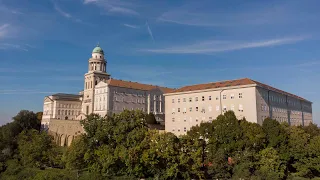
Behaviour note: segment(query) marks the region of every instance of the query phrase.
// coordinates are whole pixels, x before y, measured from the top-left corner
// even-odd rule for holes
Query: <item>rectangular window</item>
[[[180,98],[178,98],[178,103],[180,103]]]
[[[243,112],[243,107],[240,103],[239,105],[239,111],[242,112]]]
[[[227,107],[225,106],[223,106],[223,111],[227,111]]]
[[[189,98],[189,102],[192,102],[192,98]]]
[[[184,122],[186,122],[186,116],[184,119]]]
[[[175,122],[175,118],[172,118],[172,122]]]
[[[184,132],[186,132],[187,131],[185,126],[184,128]]]
[[[231,94],[230,98],[231,96],[231,99],[234,99],[234,94]]]
[[[211,100],[211,96],[209,96],[209,100]]]
[[[223,99],[226,99],[226,95],[223,95]]]
[[[232,104],[231,106],[231,110],[234,111],[234,105]]]
[[[203,97],[202,95],[202,101],[206,100],[205,99],[204,95]]]
[[[192,112],[192,107],[191,108],[190,106],[189,111]]]
[[[219,97],[217,95],[216,100],[219,100]]]
[[[172,99],[172,103],[174,103],[174,99]]]
[[[195,101],[198,101],[198,97],[195,97]]]
[[[186,102],[186,98],[183,98],[183,102]]]
[[[198,111],[198,107],[196,107],[196,111]]]
[[[198,118],[196,118],[196,122],[198,122]]]
[[[242,98],[242,93],[239,93],[239,98]]]
[[[173,127],[172,131],[174,132],[175,130]]]
[[[180,108],[178,108],[178,112],[180,112]]]

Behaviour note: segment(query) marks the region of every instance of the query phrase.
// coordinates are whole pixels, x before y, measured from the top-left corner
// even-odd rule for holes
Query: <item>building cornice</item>
[[[258,85],[254,84],[250,84],[250,85],[233,86],[228,87],[216,88],[205,89],[192,91],[179,92],[169,93],[164,94],[164,96],[179,95],[185,94],[198,93],[206,92],[217,91],[223,90],[238,89],[251,87],[255,87]]]

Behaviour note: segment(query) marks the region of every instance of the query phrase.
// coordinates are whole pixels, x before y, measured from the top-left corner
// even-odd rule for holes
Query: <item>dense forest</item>
[[[315,179],[320,176],[320,130],[316,125],[312,124],[306,127],[296,127],[270,119],[265,119],[262,125],[248,122],[244,119],[238,120],[231,110],[219,116],[211,123],[203,123],[190,129],[186,135],[178,137],[171,133],[164,133],[148,129],[148,116],[140,111],[128,111],[108,117],[103,117],[93,114],[81,122],[86,133],[76,138],[69,147],[60,147],[54,144],[51,136],[40,130],[41,113],[34,113],[30,111],[23,110],[14,117],[12,122],[0,127],[0,179],[40,179],[57,179],[61,180],[88,179],[199,179]]]

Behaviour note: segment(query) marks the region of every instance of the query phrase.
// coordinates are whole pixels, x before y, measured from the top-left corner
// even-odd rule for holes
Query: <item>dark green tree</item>
[[[13,118],[14,122],[16,122],[22,129],[23,130],[27,130],[31,129],[40,130],[41,123],[38,119],[36,114],[34,112],[26,110],[22,110],[14,117]]]
[[[149,124],[157,124],[157,122],[154,114],[152,113],[148,114],[147,114],[145,118],[146,119],[146,123]]]

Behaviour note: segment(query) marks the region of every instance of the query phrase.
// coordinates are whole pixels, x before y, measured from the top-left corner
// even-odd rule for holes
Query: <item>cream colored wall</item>
[[[45,99],[43,107],[43,114],[42,119],[51,119],[53,116],[54,108],[53,110],[54,106],[54,102],[48,99]]]
[[[270,117],[280,122],[286,122],[292,125],[303,125],[303,118],[304,120],[304,125],[308,125],[312,120],[312,112],[311,103],[303,101],[293,97],[282,94],[277,92],[271,91],[270,90],[268,94],[268,90],[258,87],[256,91],[257,97],[257,103],[258,123],[262,125],[264,118]]]
[[[226,111],[230,110],[234,111],[236,116],[240,119],[244,117],[250,122],[257,122],[256,103],[255,86],[243,86],[240,88],[232,88],[218,89],[199,91],[171,94],[165,94],[165,118],[166,116],[165,127],[167,132],[171,132],[177,135],[185,134],[191,127],[201,123],[202,121],[206,122],[214,120],[216,117],[224,112],[223,110],[224,106]],[[239,93],[242,93],[242,98],[239,98]],[[224,100],[224,95],[227,97]],[[211,95],[211,100],[208,99]],[[180,107],[180,112],[177,111]],[[232,94],[234,98],[231,99]],[[196,109],[198,106],[198,112]],[[198,98],[198,101],[195,100]],[[204,98],[204,101],[201,99]],[[174,99],[174,102],[171,101]]]
[[[108,107],[109,95],[108,85],[106,83],[102,82],[101,82],[96,86],[95,91],[95,93],[94,98],[95,96],[94,102],[95,100],[94,107],[94,113],[96,114],[100,114],[98,115],[103,116],[107,115],[108,111]]]
[[[145,112],[147,103],[146,102],[146,91],[133,89],[118,87],[113,86],[109,86],[109,109],[110,113],[119,113],[123,111],[124,109],[131,110],[141,110]]]
[[[67,115],[68,119],[69,120],[75,120],[77,116],[81,113],[81,108],[82,104],[81,101],[71,101],[55,100],[56,104],[55,111],[56,116],[52,118],[57,119],[59,119],[64,120]]]

